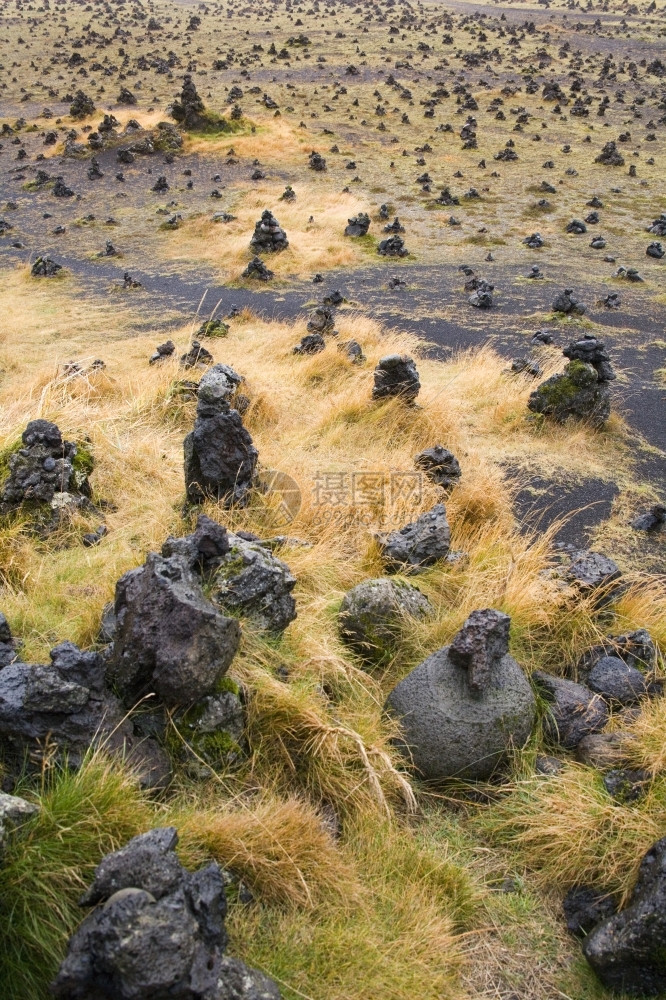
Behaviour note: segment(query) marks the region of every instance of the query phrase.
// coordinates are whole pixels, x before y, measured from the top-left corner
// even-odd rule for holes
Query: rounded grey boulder
[[[401,747],[424,779],[432,781],[454,778],[485,779],[500,765],[511,745],[522,745],[530,735],[535,717],[535,699],[530,685],[518,663],[508,654],[509,617],[501,612],[488,610],[473,612],[450,646],[438,650],[412,671],[389,695],[386,707],[402,724]]]
[[[432,611],[431,604],[418,588],[401,580],[385,578],[377,578],[364,581],[347,592],[342,601],[338,617],[341,638],[367,660],[377,660],[390,651],[399,637],[401,627],[407,618],[422,618]]]

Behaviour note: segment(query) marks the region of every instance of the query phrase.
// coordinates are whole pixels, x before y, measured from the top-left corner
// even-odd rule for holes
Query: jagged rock
[[[76,94],[70,106],[70,116],[76,119],[82,119],[91,116],[95,110],[95,105],[92,99],[86,95],[83,91],[79,89]]]
[[[360,213],[347,220],[348,224],[344,231],[344,235],[350,237],[358,237],[365,236],[369,229],[371,220],[367,213]]]
[[[662,259],[666,254],[661,242],[656,241],[649,244],[646,250],[646,255],[655,259]]]
[[[420,383],[416,366],[412,358],[406,355],[396,355],[387,356],[381,359],[374,371],[374,385],[372,395],[374,400],[389,397],[399,397],[409,403],[413,403],[420,390]]]
[[[248,617],[259,628],[272,633],[282,633],[296,616],[295,602],[291,594],[296,582],[288,566],[258,542],[244,540],[240,536],[229,533],[228,537],[230,548],[220,561],[213,578],[212,601],[219,607]]]
[[[263,281],[270,281],[274,276],[274,272],[267,268],[263,261],[256,255],[249,263],[246,268],[242,273],[242,277],[247,278],[251,278]]]
[[[588,421],[595,428],[601,427],[610,415],[610,393],[606,382],[601,382],[593,366],[579,361],[571,361],[566,367],[563,373],[554,375],[541,384],[529,397],[528,407],[532,412],[549,417],[559,423],[564,423],[571,418]]]
[[[296,200],[296,194],[291,185],[287,185],[284,191],[279,200],[290,202]]]
[[[404,257],[410,253],[405,246],[404,241],[399,235],[393,235],[379,243],[377,250],[378,254],[383,256],[398,257]]]
[[[376,536],[382,556],[389,572],[418,572],[447,556],[450,546],[450,529],[446,516],[444,504],[436,504],[432,509],[419,516],[416,520],[399,529],[386,534],[380,534]]]
[[[614,272],[613,277],[623,279],[635,283],[640,283],[645,281],[636,268],[627,268],[621,266]]]
[[[468,299],[469,304],[480,309],[487,309],[492,307],[493,303],[493,298],[492,293],[495,287],[483,280],[477,279],[477,286]]]
[[[197,414],[194,428],[184,441],[185,463],[185,477],[188,502],[199,503],[207,497],[223,500],[228,504],[244,502],[252,485],[258,456],[250,435],[243,426],[240,414],[230,407],[229,400],[240,382],[240,377],[225,365],[215,365],[204,375],[199,384],[197,396]]]
[[[537,378],[543,376],[543,371],[540,365],[535,361],[529,358],[522,357],[514,359],[508,372],[513,375],[519,374],[533,378]]]
[[[49,421],[41,419],[29,422],[22,436],[22,447],[9,456],[9,474],[0,497],[0,513],[7,513],[18,508],[25,502],[52,506],[66,497],[82,501],[91,495],[88,474],[91,470],[91,458],[80,453],[75,444],[64,440],[58,427]]]
[[[617,148],[616,142],[610,141],[604,145],[601,153],[596,157],[594,162],[605,165],[618,166],[623,166],[625,162],[624,158],[620,153]]]
[[[599,923],[616,914],[618,905],[617,901],[612,894],[584,885],[576,885],[569,890],[563,902],[563,908],[568,930],[577,937],[585,937]]]
[[[288,240],[285,232],[280,226],[277,220],[269,210],[265,210],[260,220],[256,223],[254,233],[250,242],[250,249],[257,254],[264,253],[280,252],[288,247]]]
[[[654,235],[662,237],[666,236],[666,213],[662,213],[661,216],[653,221],[652,225],[648,227],[648,232]]]
[[[602,554],[588,550],[581,550],[574,553],[570,563],[566,570],[566,578],[584,593],[591,593],[598,590],[609,591],[621,578],[621,571],[615,562]]]
[[[188,369],[196,367],[203,367],[213,362],[213,356],[207,349],[202,346],[198,340],[193,340],[190,350],[181,356],[180,363],[181,367]]]
[[[608,721],[608,709],[602,698],[583,685],[542,672],[537,670],[532,676],[534,681],[543,692],[546,699],[549,703],[549,712],[544,721],[544,731],[548,738],[567,749],[574,749],[584,737],[602,730]]]
[[[197,91],[196,86],[190,74],[186,74],[183,79],[183,83],[180,100],[173,103],[170,109],[171,116],[188,130],[196,130],[205,127],[207,122],[204,105]]]
[[[567,233],[579,235],[583,234],[587,231],[587,227],[583,221],[579,219],[574,219],[567,225],[566,230]]]
[[[33,277],[52,277],[57,275],[62,269],[62,265],[56,262],[48,255],[44,255],[37,258],[31,268],[31,273]]]
[[[405,227],[401,224],[398,216],[397,215],[392,223],[388,224],[384,227],[384,232],[391,233],[400,233],[405,231]]]
[[[586,310],[585,306],[573,296],[573,289],[565,289],[558,294],[553,302],[553,311],[565,314],[572,314],[583,315]]]
[[[334,329],[334,316],[332,310],[326,306],[321,306],[315,308],[310,314],[308,319],[307,328],[308,333],[322,335],[332,333]]]
[[[451,194],[449,186],[448,186],[441,189],[437,202],[445,206],[458,205],[459,203],[459,199]]]
[[[191,704],[212,693],[232,661],[240,642],[240,629],[236,620],[221,615],[214,605],[204,596],[200,580],[185,555],[167,543],[162,551],[169,554],[149,553],[144,565],[125,574],[116,584],[114,641],[108,656],[107,677],[128,707],[150,692],[156,693],[160,701],[169,707]]]
[[[563,349],[563,355],[571,361],[580,361],[590,365],[595,369],[599,382],[608,382],[616,379],[604,342],[589,334],[584,334],[580,340],[570,342],[568,346]]]
[[[427,478],[432,482],[446,490],[450,489],[457,484],[462,475],[459,463],[455,456],[442,446],[438,444],[421,452],[415,456],[415,467],[424,471]]]
[[[342,342],[337,345],[339,351],[344,353],[349,360],[355,364],[362,364],[366,359],[361,346],[357,341],[352,340],[350,341]]]
[[[511,746],[522,746],[531,733],[535,716],[535,699],[529,684],[518,664],[508,653],[510,617],[498,611],[488,609],[472,613],[450,646],[435,652],[409,674],[388,696],[386,708],[401,721],[402,730],[401,749],[426,780],[461,779],[484,780],[503,762]]]
[[[319,153],[315,151],[312,151],[309,156],[309,168],[317,172],[325,172],[327,169],[325,158]]]
[[[310,333],[301,338],[301,341],[293,349],[293,354],[310,355],[318,353],[325,349],[326,343],[323,337],[318,333]]]
[[[522,243],[527,246],[531,249],[539,249],[543,247],[545,243],[543,238],[540,233],[536,232],[527,237],[523,239]]]
[[[362,582],[346,593],[341,603],[338,619],[341,638],[367,660],[377,660],[390,653],[399,638],[401,629],[409,618],[423,618],[432,612],[432,605],[419,589],[403,581],[386,578],[379,578]]]
[[[122,87],[117,98],[117,103],[122,105],[131,106],[137,104],[137,100],[134,94],[126,87]]]
[[[647,685],[643,674],[635,667],[629,665],[622,659],[616,656],[605,655],[599,659],[589,672],[587,678],[587,683],[591,690],[601,695],[607,702],[623,706],[634,704],[647,694]]]
[[[133,838],[124,848],[105,857],[96,870],[94,881],[80,901],[82,906],[97,905],[76,930],[69,943],[68,952],[50,989],[58,1000],[220,1000],[279,1000],[279,992],[273,982],[236,959],[224,959],[227,937],[223,921],[226,915],[225,876],[215,862],[192,873],[181,865],[174,851],[179,838],[174,827],[163,827]]]
[[[9,835],[14,829],[40,813],[40,806],[35,803],[29,802],[22,798],[0,791],[0,848],[3,846]]]
[[[136,765],[144,784],[153,787],[163,784],[168,776],[169,766],[164,755],[152,741],[138,741],[120,701],[105,688],[105,664],[97,653],[82,651],[71,642],[63,642],[51,650],[51,664],[30,664],[16,661],[0,670],[0,754],[10,775],[18,776],[27,763],[30,770],[40,769],[42,762],[55,751],[57,758],[72,768],[79,766],[92,745],[104,745],[106,752],[123,754]]]
[[[662,504],[655,504],[649,511],[638,516],[632,520],[631,525],[634,529],[647,532],[656,532],[661,530],[666,523],[666,505]]]
[[[149,357],[149,364],[153,365],[165,361],[175,353],[175,346],[172,340],[168,340],[164,344],[158,345],[154,353]]]

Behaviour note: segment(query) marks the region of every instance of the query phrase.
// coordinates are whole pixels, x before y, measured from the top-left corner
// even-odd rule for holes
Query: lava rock
[[[546,699],[549,703],[549,713],[545,718],[544,732],[551,740],[567,749],[574,749],[585,736],[602,730],[608,721],[608,709],[602,698],[583,685],[536,670],[532,679],[543,692]]]
[[[358,237],[365,236],[369,229],[371,220],[367,213],[360,213],[348,220],[348,224],[344,231],[344,235],[350,237]]]
[[[410,673],[389,695],[386,706],[390,713],[399,719],[402,727],[401,750],[426,780],[461,779],[484,780],[501,765],[512,745],[522,746],[531,733],[535,716],[535,699],[529,684],[517,662],[508,653],[510,618],[497,610],[487,609],[472,614],[450,645],[434,653]]]
[[[646,255],[654,259],[662,259],[666,254],[663,246],[660,242],[656,241],[649,244],[646,250]]]
[[[636,530],[648,532],[657,532],[661,530],[666,523],[666,505],[662,504],[656,504],[648,511],[636,517],[631,523],[632,528]]]
[[[318,332],[304,335],[299,343],[293,349],[293,354],[310,355],[318,353],[325,349],[326,343],[323,337]]]
[[[205,128],[208,123],[205,113],[204,104],[197,91],[196,86],[190,74],[185,74],[181,91],[180,100],[174,102],[169,110],[172,117],[187,130],[197,130]]]
[[[626,804],[639,800],[647,792],[651,777],[651,773],[645,770],[629,769],[614,769],[607,772],[603,777],[603,783],[606,790],[611,797],[621,804]]]
[[[607,702],[623,706],[634,704],[647,694],[647,685],[643,674],[637,669],[616,656],[607,656],[600,658],[590,671],[587,680],[589,688],[602,696]]]
[[[295,601],[291,593],[297,581],[286,564],[259,542],[245,540],[238,535],[228,533],[229,550],[219,562],[212,579],[213,587],[210,600],[217,606],[225,610],[248,617],[256,627],[274,634],[282,633],[297,616]]]
[[[616,166],[623,166],[625,162],[624,158],[617,148],[616,142],[610,141],[604,145],[601,153],[596,157],[594,162],[605,165]]]
[[[4,845],[10,833],[30,819],[39,814],[41,808],[38,804],[29,802],[22,798],[0,791],[0,848]]]
[[[285,232],[277,220],[269,210],[265,210],[260,220],[256,223],[254,233],[250,242],[250,248],[255,254],[280,252],[288,247],[289,243]]]
[[[164,343],[156,347],[155,352],[149,357],[149,364],[153,365],[163,362],[173,355],[175,351],[175,346],[173,341],[169,340]]]
[[[334,315],[332,309],[326,306],[318,306],[310,313],[307,324],[307,333],[324,335],[334,332]]]
[[[386,534],[380,534],[376,536],[385,565],[390,572],[419,572],[428,566],[447,556],[450,548],[450,529],[446,516],[444,504],[437,504],[430,510],[421,515],[414,521],[399,529]]]
[[[339,608],[338,621],[341,638],[364,658],[370,661],[379,660],[393,650],[400,635],[401,629],[410,618],[416,619],[425,617],[432,613],[432,605],[417,587],[402,581],[384,577],[364,581],[346,593]]]
[[[129,708],[149,692],[155,692],[165,706],[188,705],[211,693],[230,665],[240,643],[240,628],[236,620],[222,615],[204,595],[199,577],[184,554],[166,545],[167,556],[149,552],[144,565],[125,574],[116,584],[114,641],[108,655],[107,674],[110,682]]]
[[[559,423],[564,423],[571,418],[586,421],[594,428],[600,428],[607,420],[611,411],[610,393],[606,382],[601,382],[595,369],[590,365],[580,361],[572,361],[566,367],[563,373],[553,375],[537,387],[528,399],[528,409],[535,413],[548,417]]]
[[[9,456],[9,474],[0,497],[0,513],[8,513],[19,508],[24,502],[62,506],[65,497],[80,503],[89,498],[91,491],[87,474],[77,462],[79,451],[74,443],[64,440],[58,426],[41,418],[29,423],[22,435],[22,447]]]
[[[374,400],[390,397],[399,397],[408,403],[413,403],[420,390],[420,381],[414,360],[409,355],[388,355],[381,359],[374,371],[374,383],[372,396]]]
[[[405,246],[404,241],[399,235],[394,235],[382,241],[378,244],[377,252],[379,255],[393,257],[403,257],[408,256],[409,252]]]
[[[422,470],[430,481],[448,491],[456,485],[460,479],[462,474],[458,460],[453,454],[442,446],[438,444],[419,453],[414,460],[416,468]]]
[[[596,371],[599,382],[608,382],[616,379],[616,375],[612,367],[604,342],[589,334],[585,334],[579,340],[570,342],[568,346],[563,349],[563,355],[571,361],[579,361],[591,365]]]
[[[258,256],[255,256],[248,264],[246,268],[242,273],[241,277],[264,281],[270,281],[274,276],[274,272],[268,268]]]
[[[553,302],[553,311],[566,314],[572,314],[583,315],[586,310],[585,306],[573,296],[573,289],[565,289],[558,294]]]
[[[227,505],[246,502],[248,493],[252,486],[258,457],[258,453],[238,411],[230,407],[229,400],[241,378],[225,365],[214,365],[201,379],[197,393],[197,412],[194,429],[186,438],[184,444],[186,489],[188,502],[196,504],[208,497],[224,501]]]
[[[55,276],[62,270],[62,266],[56,262],[48,255],[38,256],[31,268],[31,275],[34,277],[51,277]]]

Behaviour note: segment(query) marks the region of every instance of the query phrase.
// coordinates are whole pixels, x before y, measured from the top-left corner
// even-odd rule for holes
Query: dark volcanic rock
[[[38,257],[33,264],[31,270],[32,277],[51,277],[55,276],[62,270],[62,266],[56,262],[48,255],[44,255]]]
[[[138,741],[120,701],[105,688],[105,664],[99,654],[81,650],[71,642],[65,642],[51,649],[51,664],[29,664],[15,661],[0,669],[0,755],[10,776],[18,776],[27,764],[29,770],[39,770],[45,760],[54,754],[58,760],[73,768],[80,765],[92,745],[103,745],[106,752],[123,754],[136,765],[143,783],[151,787],[162,784],[168,776],[169,766],[163,754],[152,741]]]
[[[20,642],[12,636],[9,624],[4,614],[0,611],[0,668],[8,665],[18,658],[20,646]]]
[[[193,130],[204,128],[207,124],[204,105],[200,97],[190,74],[186,74],[183,79],[183,83],[180,100],[173,103],[170,110],[171,116],[186,129]]]
[[[380,360],[374,372],[374,383],[372,395],[372,399],[380,399],[388,397],[399,397],[409,403],[413,403],[420,390],[420,382],[415,363],[408,355],[388,355]]]
[[[258,455],[248,431],[244,428],[239,411],[230,408],[229,400],[236,388],[240,377],[233,373],[235,380],[229,375],[232,370],[223,365],[215,365],[201,379],[198,389],[197,414],[193,430],[184,441],[186,487],[188,502],[199,503],[208,497],[230,504],[244,502],[253,482]]]
[[[442,446],[438,444],[421,452],[415,456],[415,465],[418,469],[423,470],[427,478],[432,482],[446,490],[450,489],[457,484],[462,475],[459,463],[455,456]]]
[[[293,349],[293,354],[309,355],[319,353],[325,349],[326,343],[323,337],[318,333],[310,333],[301,338],[301,341]]]
[[[625,162],[624,158],[619,151],[614,141],[610,141],[604,145],[601,153],[595,159],[595,163],[599,163],[604,165],[619,166],[623,166]]]
[[[446,516],[444,504],[437,504],[433,508],[402,528],[386,534],[377,535],[378,543],[387,568],[391,572],[418,572],[446,556],[450,547],[450,529]]]
[[[256,255],[249,263],[246,268],[242,273],[242,277],[247,278],[264,281],[270,281],[274,276],[274,272],[266,267],[263,261]]]
[[[289,244],[285,231],[280,226],[277,220],[269,210],[265,210],[260,220],[256,223],[254,233],[250,242],[250,248],[255,254],[278,252],[287,248]]]
[[[401,721],[403,737],[401,748],[424,778],[435,781],[449,778],[486,779],[501,764],[511,746],[521,746],[530,735],[535,718],[535,699],[529,684],[518,664],[508,653],[509,618],[500,612],[489,609],[473,613],[449,646],[435,652],[400,682],[387,698],[387,709]]]
[[[221,615],[203,593],[200,580],[183,554],[166,549],[173,553],[167,556],[149,553],[144,565],[125,574],[116,584],[114,641],[109,654],[107,671],[110,682],[129,707],[151,691],[167,706],[187,705],[211,693],[230,665],[240,642],[240,629],[236,620]]]
[[[308,319],[307,328],[308,333],[322,335],[334,332],[334,315],[332,309],[326,306],[318,306],[310,314]]]
[[[610,989],[641,997],[661,996],[666,990],[666,957],[664,953],[664,941],[666,937],[666,838],[656,842],[643,858],[639,870],[637,881],[628,904],[620,913],[601,923],[588,935],[583,944],[583,953],[603,984]]]
[[[174,851],[179,837],[175,829],[166,826],[135,837],[122,849],[106,856],[97,868],[93,884],[80,900],[83,906],[97,905],[72,936],[66,956],[50,989],[58,1000],[243,1000],[279,1000],[279,992],[274,983],[261,974],[245,967],[241,961],[223,957],[228,938],[225,929],[226,903],[223,872],[215,862],[192,873],[181,865]]]
[[[617,656],[602,656],[588,673],[587,683],[591,690],[601,695],[607,702],[623,705],[632,705],[647,694],[647,685],[643,674],[636,668],[627,664]]]
[[[367,213],[361,213],[349,219],[348,224],[344,231],[344,236],[355,237],[365,236],[369,229],[371,220]]]
[[[214,574],[211,600],[223,609],[249,617],[256,626],[271,633],[281,633],[296,617],[296,605],[291,593],[296,583],[296,579],[286,564],[259,542],[248,541],[229,532],[229,550],[219,562]]]
[[[79,504],[90,496],[90,487],[86,473],[77,460],[78,450],[76,444],[63,440],[59,427],[48,421],[40,419],[29,422],[22,436],[22,447],[9,456],[9,474],[0,497],[0,513],[6,513],[19,507],[25,502],[42,505],[60,506],[70,500]],[[87,466],[92,462],[88,457]]]
[[[423,618],[433,611],[431,604],[418,588],[403,581],[383,577],[364,581],[346,593],[341,603],[338,619],[341,638],[362,656],[370,661],[380,659],[392,650],[399,639],[401,629],[409,618]]]
[[[564,373],[554,375],[541,384],[529,397],[528,407],[532,412],[549,417],[559,423],[564,423],[571,418],[588,421],[593,427],[601,427],[609,417],[611,408],[610,393],[606,382],[600,381],[597,373],[593,367],[580,361],[572,361],[566,367]]]
[[[92,99],[79,89],[76,93],[70,107],[70,116],[76,119],[82,119],[88,117],[94,113],[95,109],[95,105]]]
[[[550,703],[549,712],[545,720],[544,731],[549,738],[567,749],[574,749],[584,737],[592,733],[596,733],[603,729],[608,719],[608,709],[602,698],[583,685],[536,670],[532,677]]]
[[[616,377],[603,341],[590,334],[584,334],[580,340],[570,342],[568,346],[563,349],[564,356],[572,361],[580,361],[590,365],[594,368],[600,382],[613,381]]]
[[[558,294],[553,302],[552,310],[565,314],[584,314],[586,310],[584,305],[573,296],[573,289],[565,289]]]
[[[383,256],[398,257],[404,257],[410,253],[405,246],[403,239],[397,235],[393,235],[379,243],[377,250],[378,254]]]

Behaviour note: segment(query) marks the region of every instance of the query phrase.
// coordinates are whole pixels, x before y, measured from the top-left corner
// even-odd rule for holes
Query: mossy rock
[[[167,735],[166,747],[171,757],[185,766],[188,772],[206,778],[209,769],[215,771],[226,770],[242,761],[245,756],[245,715],[239,685],[230,678],[222,677],[216,687],[216,692],[172,720],[177,731]]]
[[[402,630],[409,619],[425,618],[432,610],[432,606],[418,588],[400,579],[378,578],[362,582],[347,593],[342,601],[338,617],[341,638],[368,662],[380,661],[390,655],[399,641]]]
[[[218,319],[212,319],[202,323],[197,332],[197,337],[213,337],[218,338],[227,336],[230,329],[229,325]]]
[[[559,423],[564,423],[570,418],[588,421],[592,426],[599,427],[607,420],[610,414],[610,394],[607,384],[599,382],[597,374],[592,366],[580,361],[571,361],[566,367],[564,373],[553,375],[539,386],[530,396],[527,407],[533,412],[551,418]]]

